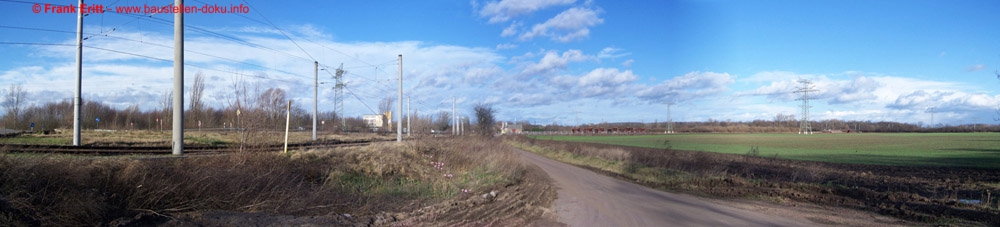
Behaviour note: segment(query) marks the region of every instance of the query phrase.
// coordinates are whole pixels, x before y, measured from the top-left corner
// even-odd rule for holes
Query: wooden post
[[[289,100],[287,105],[286,108],[286,126],[284,144],[284,153],[288,154],[288,139],[290,120],[290,110],[291,100]]]

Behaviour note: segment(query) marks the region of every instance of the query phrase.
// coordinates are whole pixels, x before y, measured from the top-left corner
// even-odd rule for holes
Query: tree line
[[[260,82],[251,82],[241,77],[234,77],[227,86],[228,93],[223,94],[223,104],[219,107],[210,106],[203,101],[205,85],[205,77],[200,71],[194,77],[192,86],[188,88],[189,96],[183,125],[185,129],[210,129],[268,131],[283,131],[285,126],[286,108],[290,111],[290,127],[294,130],[312,130],[312,113],[303,108],[303,104],[293,102],[289,105],[287,92],[280,88],[265,88]],[[157,100],[159,108],[151,110],[141,110],[137,103],[121,109],[93,100],[83,100],[81,108],[81,128],[85,130],[103,129],[112,130],[172,130],[172,92],[166,92]],[[2,99],[3,114],[0,118],[0,127],[20,131],[30,129],[30,125],[34,123],[36,131],[59,129],[71,129],[73,125],[73,100],[66,100],[35,105],[28,105],[30,98],[21,85],[12,85],[1,93]],[[441,111],[436,113],[423,115],[414,112],[410,118],[403,114],[400,119],[404,119],[404,128],[408,119],[414,133],[449,133],[453,125],[451,112]],[[366,124],[360,116],[343,116],[332,111],[318,112],[317,119],[325,124],[317,124],[319,131],[336,132],[371,132],[373,127]],[[384,112],[392,110],[394,99],[386,98],[380,102],[379,109]],[[488,105],[489,119],[492,123],[492,115],[495,111]],[[470,126],[474,123],[465,118],[460,123]],[[386,127],[388,122],[383,117],[383,125],[374,127]],[[252,133],[248,133],[244,139],[250,139]]]
[[[810,121],[810,125],[814,133],[857,133],[876,132],[885,133],[908,132],[1000,132],[1000,125],[988,124],[941,125],[926,125],[920,122],[916,123],[907,123],[883,121],[860,121],[856,120],[850,121],[835,119]],[[766,120],[761,119],[750,121],[738,121],[709,119],[701,122],[673,122],[673,131],[680,133],[798,133],[800,122],[794,115],[785,115],[779,114],[774,119]],[[522,124],[525,131],[548,132],[570,132],[574,128],[645,128],[647,133],[663,133],[668,127],[668,122],[654,122],[650,123],[636,122],[603,123],[585,124],[577,126],[571,125],[550,124],[546,125],[533,124],[527,121],[519,121],[514,124]]]

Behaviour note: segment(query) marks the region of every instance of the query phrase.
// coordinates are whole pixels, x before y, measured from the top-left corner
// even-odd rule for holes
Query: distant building
[[[363,115],[363,120],[366,126],[374,129],[379,128],[383,125],[382,116],[382,115],[369,114],[367,115]]]
[[[502,124],[502,134],[519,134],[523,132],[523,126],[520,124],[506,124],[506,122],[505,122],[503,123]]]

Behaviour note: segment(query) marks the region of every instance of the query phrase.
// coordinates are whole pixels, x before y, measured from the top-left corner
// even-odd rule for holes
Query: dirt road
[[[791,219],[787,216],[761,213],[727,206],[710,200],[689,195],[663,192],[628,182],[597,174],[588,170],[556,161],[518,149],[523,159],[538,166],[550,175],[558,188],[558,197],[553,206],[561,222],[573,226],[812,226],[823,223],[814,223],[808,220]]]

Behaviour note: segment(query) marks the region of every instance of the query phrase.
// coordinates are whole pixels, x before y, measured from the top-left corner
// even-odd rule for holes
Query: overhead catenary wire
[[[348,92],[350,94],[356,98],[357,98],[359,102],[360,102],[374,114],[377,114],[377,112],[368,105],[359,97],[348,87],[345,87],[345,88]]]
[[[282,70],[250,63],[210,54],[194,50],[186,49],[185,52],[188,52],[241,64],[274,71],[279,72],[298,77],[308,78],[302,75]],[[128,41],[166,48],[172,48],[174,47],[165,45],[122,37],[112,36],[105,34],[83,33],[86,34],[91,35],[90,38],[97,36]],[[5,28],[29,30],[65,33],[75,33],[75,32],[50,29],[43,29],[22,27],[14,26],[0,25],[0,28]],[[17,45],[40,45],[63,46],[76,46],[72,44],[63,44],[20,42],[0,42],[0,44]],[[139,55],[121,51],[115,51],[123,54],[127,54],[135,56],[139,56]],[[156,57],[143,56],[139,57],[155,58]],[[96,48],[92,46],[87,46],[90,48]],[[160,61],[164,59],[156,59]]]
[[[288,32],[273,23],[260,11],[254,8],[258,15],[266,21],[256,20],[241,14],[233,14],[258,23],[270,25],[276,29],[286,38],[294,44],[306,57],[279,50],[270,46],[259,44],[236,36],[225,34],[190,24],[185,24],[184,27],[203,34],[249,47],[268,51],[293,58],[307,60],[315,60],[312,54],[296,42],[295,38],[299,38],[348,57],[368,66],[350,67],[355,68],[374,67],[377,74],[381,73],[390,74],[383,69],[395,60],[388,60],[384,63],[372,64],[359,58],[324,44],[307,39]],[[117,34],[121,34],[129,28],[121,29],[126,25],[139,21],[146,21],[166,25],[171,25],[172,21],[157,17],[155,14],[112,14],[135,18],[119,25],[105,27],[102,19],[100,33],[87,33],[87,40],[100,37],[122,40],[148,45],[166,48],[170,48],[170,46],[125,37]],[[273,72],[286,74],[297,77],[306,78],[304,75],[261,65],[189,49],[185,53],[192,53],[212,58]],[[288,80],[266,76],[266,74],[247,74],[219,69],[218,67],[200,64],[185,63],[186,66],[229,74],[248,76],[268,80],[279,81],[299,85],[307,85],[300,81]],[[139,53],[132,51],[85,44],[84,48],[104,51],[158,61],[167,62],[172,60]],[[354,73],[346,74],[370,82],[365,88],[374,89],[376,93],[384,93],[390,89],[388,83],[395,80],[380,80]],[[362,100],[362,96],[377,98],[379,96],[365,91],[369,89],[357,90],[358,86],[347,90],[371,111],[372,109]],[[23,42],[0,42],[0,44],[15,45],[74,46],[70,44]],[[53,29],[20,27],[16,26],[0,26],[11,28],[72,34],[76,32],[61,31]],[[41,3],[25,1],[0,0],[6,2],[16,2],[30,4]],[[116,0],[113,4],[118,4],[120,0]],[[413,101],[421,103],[419,99]]]
[[[303,48],[289,36],[281,29],[279,28],[275,25],[261,13],[261,11],[257,9],[247,1],[243,0],[243,2],[247,4],[251,11],[255,12],[263,18],[269,24],[276,29],[304,53],[308,56],[310,60],[317,62],[317,60]]]
[[[294,84],[303,85],[308,85],[300,82],[281,79],[271,78],[266,77],[257,75],[247,74],[241,74],[233,72],[229,72],[222,70],[197,64],[185,63],[185,66],[191,66],[197,68],[225,73],[228,74],[233,74],[253,77],[263,79],[277,81]],[[85,48],[100,50],[122,54],[138,57],[161,61],[166,62],[173,62],[173,59],[167,59],[150,56],[123,51],[99,47],[84,45]],[[17,45],[30,45],[53,46],[75,46],[77,45],[71,44],[43,43],[17,42],[0,42],[0,44]]]
[[[239,43],[253,48],[257,48],[267,50],[287,56],[304,60],[316,61],[316,59],[291,38],[289,34],[266,18],[259,10],[252,10],[258,13],[266,22],[253,19],[240,14],[235,14],[252,21],[271,26],[277,30],[300,50],[309,57],[306,58],[281,51],[262,45],[241,39],[240,38],[216,32],[189,24],[183,25],[198,32]],[[159,23],[163,25],[172,25],[172,22],[164,19],[153,17],[154,14],[142,14],[144,15],[124,13],[120,15],[136,17],[133,21],[141,19],[148,20]],[[311,40],[305,39],[305,40],[336,52],[368,65],[368,67],[374,67],[379,71],[388,74],[378,66],[387,64],[385,63],[374,65],[355,57],[335,49]],[[63,31],[48,29],[41,29],[11,26],[2,26],[2,27],[43,31],[70,33],[76,32]],[[112,31],[117,31],[120,25],[110,29],[108,33],[99,34],[89,33],[85,40],[91,38],[98,36],[107,36]],[[185,52],[190,52],[218,58],[236,62],[243,64],[249,64],[242,62],[236,61],[208,54],[186,50]],[[288,72],[283,70],[271,69],[288,74],[306,78],[306,76]],[[152,44],[148,42],[130,40],[142,43]],[[15,1],[14,2],[33,3],[35,2]],[[323,69],[330,68],[326,64]],[[253,6],[247,3],[249,7],[253,8]],[[121,25],[132,23],[130,21]],[[386,62],[393,62],[396,60],[390,60]],[[165,5],[167,6],[172,5],[172,3]],[[353,74],[354,75],[365,78],[359,75]],[[206,4],[205,2],[197,1]]]

